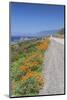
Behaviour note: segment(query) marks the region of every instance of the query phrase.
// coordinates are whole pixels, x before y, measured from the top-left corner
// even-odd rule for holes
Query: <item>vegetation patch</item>
[[[11,92],[13,96],[26,96],[37,95],[39,92],[41,88],[42,90],[44,83],[44,79],[42,73],[42,68],[43,60],[45,59],[44,54],[44,53],[48,48],[48,46],[50,42],[49,38],[44,39],[30,40],[18,43],[11,45],[11,53],[12,51],[11,55],[12,53],[11,60],[10,75],[10,79],[12,83],[11,84]]]

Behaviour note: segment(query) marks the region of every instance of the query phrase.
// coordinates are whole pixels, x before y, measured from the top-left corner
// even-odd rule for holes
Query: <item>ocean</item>
[[[16,42],[21,41],[34,39],[35,37],[35,39],[38,38],[46,37],[52,35],[53,35],[59,31],[57,30],[53,30],[51,31],[42,31],[32,35],[33,34],[26,34],[28,35],[24,34],[23,36],[11,36],[11,42]]]
[[[12,36],[11,38],[11,42],[17,42],[21,41],[30,40],[36,38],[38,37],[36,37],[24,36]]]

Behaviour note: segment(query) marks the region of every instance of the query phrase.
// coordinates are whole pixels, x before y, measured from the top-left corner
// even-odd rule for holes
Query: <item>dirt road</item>
[[[64,43],[63,42],[65,41],[61,40],[57,40],[56,38],[51,38],[51,42],[49,47],[47,51],[46,51],[44,64],[43,65],[43,74],[45,79],[45,83],[43,88],[40,92],[39,95],[43,95],[58,94],[63,94],[64,92]]]

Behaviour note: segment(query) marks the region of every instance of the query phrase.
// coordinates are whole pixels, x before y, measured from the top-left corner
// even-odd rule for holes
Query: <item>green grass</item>
[[[40,43],[42,41],[40,40],[30,40],[28,41],[20,42],[19,44],[19,42],[15,44],[12,44],[11,47],[11,63],[10,72],[11,88],[11,95],[14,96],[29,96],[36,95],[38,94],[40,89],[42,88],[44,83],[42,79],[42,81],[40,80],[38,81],[36,77],[34,78],[35,77],[31,77],[25,80],[21,80],[21,77],[27,76],[25,75],[30,72],[34,72],[42,74],[42,66],[44,58],[44,51],[45,53],[44,49],[43,51],[36,48],[36,45]],[[32,61],[32,63],[36,61],[37,62],[40,64],[36,65],[33,64],[33,67],[31,67],[27,70],[26,71],[20,70],[20,66],[27,66],[24,61],[25,61],[29,58],[31,58],[29,62],[29,65]],[[38,54],[38,56],[34,57],[31,56],[35,54],[34,53]],[[42,57],[39,57],[39,55],[42,55]]]

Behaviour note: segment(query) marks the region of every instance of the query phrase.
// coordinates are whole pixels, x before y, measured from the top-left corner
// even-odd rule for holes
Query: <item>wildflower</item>
[[[26,71],[30,68],[27,66],[22,66],[21,65],[20,70],[25,71]]]
[[[25,80],[32,77],[36,78],[38,81],[43,81],[43,78],[41,74],[37,72],[33,71],[28,72],[25,76],[23,76],[20,78],[23,80]]]
[[[41,42],[42,43],[37,44],[36,48],[40,50],[46,50],[48,48],[49,40],[50,39],[46,39]]]

